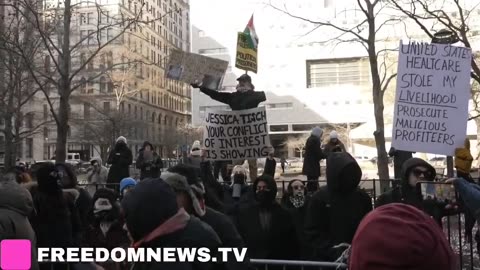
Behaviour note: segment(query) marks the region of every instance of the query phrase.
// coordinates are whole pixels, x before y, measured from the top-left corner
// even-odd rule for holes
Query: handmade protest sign
[[[247,71],[251,71],[257,74],[257,49],[251,46],[248,41],[249,35],[240,31],[238,34],[237,46],[236,63],[235,67]]]
[[[435,44],[411,42],[407,44],[400,43],[394,118],[392,137],[392,146],[400,150],[447,155],[453,155],[456,147],[462,147],[466,134],[468,115],[468,104],[470,92],[471,49],[443,44]]]
[[[171,79],[185,82],[190,84],[195,83],[202,83],[202,86],[215,90],[220,89],[225,74],[228,67],[228,62],[223,60],[212,58],[197,54],[185,52],[178,50],[173,50],[170,55],[166,73],[166,77]]]
[[[204,139],[203,143],[205,156],[207,160],[235,160],[254,159],[268,156],[271,149],[267,123],[267,115],[264,107],[260,107],[254,109],[235,111],[219,111],[211,109],[206,109],[205,120]]]

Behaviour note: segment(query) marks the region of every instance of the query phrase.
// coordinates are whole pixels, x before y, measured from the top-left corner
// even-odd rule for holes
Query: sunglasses
[[[417,177],[421,176],[423,174],[424,177],[428,178],[432,177],[432,175],[430,171],[423,170],[419,169],[414,169],[413,171],[412,169],[412,173]]]
[[[304,186],[299,186],[301,185],[297,186],[292,186],[292,189],[295,190],[304,190]]]

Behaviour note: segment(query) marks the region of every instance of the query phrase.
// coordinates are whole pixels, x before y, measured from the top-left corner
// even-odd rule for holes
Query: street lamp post
[[[446,29],[442,29],[435,34],[434,35],[432,39],[432,43],[441,44],[453,44],[458,42],[459,41],[458,37],[455,33],[451,31]],[[447,176],[450,177],[454,177],[453,172],[454,166],[453,157],[451,156],[447,156]]]

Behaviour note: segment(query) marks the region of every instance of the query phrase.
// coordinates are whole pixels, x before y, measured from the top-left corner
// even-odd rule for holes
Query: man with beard
[[[245,110],[257,108],[260,103],[266,101],[266,96],[264,92],[258,91],[254,91],[255,89],[250,76],[246,74],[244,74],[237,79],[238,83],[236,87],[237,91],[232,93],[228,92],[221,92],[209,89],[205,87],[201,86],[197,84],[192,84],[192,87],[196,88],[200,88],[200,91],[215,100],[222,103],[229,105],[232,111]],[[248,160],[250,172],[250,180],[255,181],[257,174],[257,164],[256,159]],[[238,165],[243,164],[244,161],[240,161]]]
[[[98,248],[102,247],[107,249],[110,251],[118,247],[127,248],[130,242],[127,234],[123,227],[123,222],[120,216],[120,207],[117,201],[116,193],[110,189],[99,189],[95,194],[93,200],[93,206],[90,214],[93,216],[93,221],[87,228],[85,239],[84,246]],[[99,264],[107,270],[115,270],[128,269],[127,265],[122,263],[108,262]]]
[[[272,177],[266,175],[262,175],[254,182],[253,187],[255,195],[256,204],[240,209],[237,219],[237,227],[247,246],[250,258],[274,259],[281,260],[297,259],[298,247],[295,229],[292,218],[289,213],[276,202],[277,188],[276,183]]]

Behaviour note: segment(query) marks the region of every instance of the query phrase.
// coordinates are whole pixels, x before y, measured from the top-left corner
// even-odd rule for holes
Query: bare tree
[[[303,155],[305,150],[306,142],[309,136],[309,134],[302,134],[304,135],[294,137],[294,136],[288,138],[288,139],[282,144],[288,148],[292,148],[296,151],[300,153],[300,157],[303,161]]]
[[[23,16],[15,9],[2,9],[4,12],[0,25],[0,74],[2,81],[0,84],[0,116],[3,120],[4,126],[0,131],[5,137],[4,143],[5,157],[4,163],[7,170],[15,165],[17,150],[21,150],[18,145],[26,138],[31,136],[37,132],[44,122],[35,118],[34,109],[30,108],[39,89],[35,84],[32,77],[29,72],[29,66],[34,65],[33,61],[41,49],[40,43],[36,38],[34,29],[26,21],[26,16],[31,17],[31,13],[24,11]],[[28,62],[22,56],[27,55]]]
[[[357,0],[355,5],[351,7],[349,11],[357,11],[364,15],[364,19],[356,25],[346,27],[335,23],[327,19],[323,20],[315,20],[304,17],[300,14],[294,14],[287,9],[286,5],[282,8],[270,3],[269,6],[280,12],[291,17],[315,25],[314,30],[320,30],[326,28],[337,33],[335,37],[323,42],[346,43],[360,43],[366,51],[369,60],[372,85],[372,91],[376,129],[374,133],[378,158],[378,174],[381,180],[389,179],[388,160],[385,144],[384,125],[385,125],[384,114],[384,94],[392,81],[396,77],[396,73],[391,72],[390,66],[387,62],[382,60],[389,51],[395,50],[398,45],[392,48],[387,48],[377,49],[377,43],[380,31],[385,31],[388,27],[402,22],[399,18],[381,16],[385,11],[386,6],[384,1],[376,0]],[[389,182],[381,181],[382,190],[386,190],[389,186]]]
[[[104,7],[94,2],[65,0],[56,5],[48,7],[42,7],[43,1],[17,0],[14,5],[10,4],[5,4],[19,11],[27,10],[32,16],[27,17],[27,23],[31,24],[39,36],[45,55],[45,62],[48,62],[47,70],[41,70],[30,67],[30,72],[36,84],[44,94],[51,110],[52,115],[57,127],[56,155],[56,161],[61,162],[65,161],[67,139],[71,109],[69,101],[74,91],[83,86],[85,82],[78,79],[79,74],[103,51],[111,46],[119,46],[125,34],[137,35],[143,25],[149,24],[157,20],[161,20],[166,14],[152,20],[144,19],[143,12],[146,1],[139,0],[130,0],[130,4],[135,4],[135,11],[125,11],[118,6],[115,15],[109,16],[108,5]],[[79,30],[79,26],[82,22],[94,26],[89,30]],[[56,91],[56,95],[52,95],[46,85],[51,85]],[[93,80],[102,75],[100,71],[97,75],[90,75],[89,80]],[[90,6],[88,13],[83,13],[85,6]],[[113,57],[108,68],[113,68]],[[28,55],[22,55],[26,60]],[[91,18],[89,14],[94,14]]]

